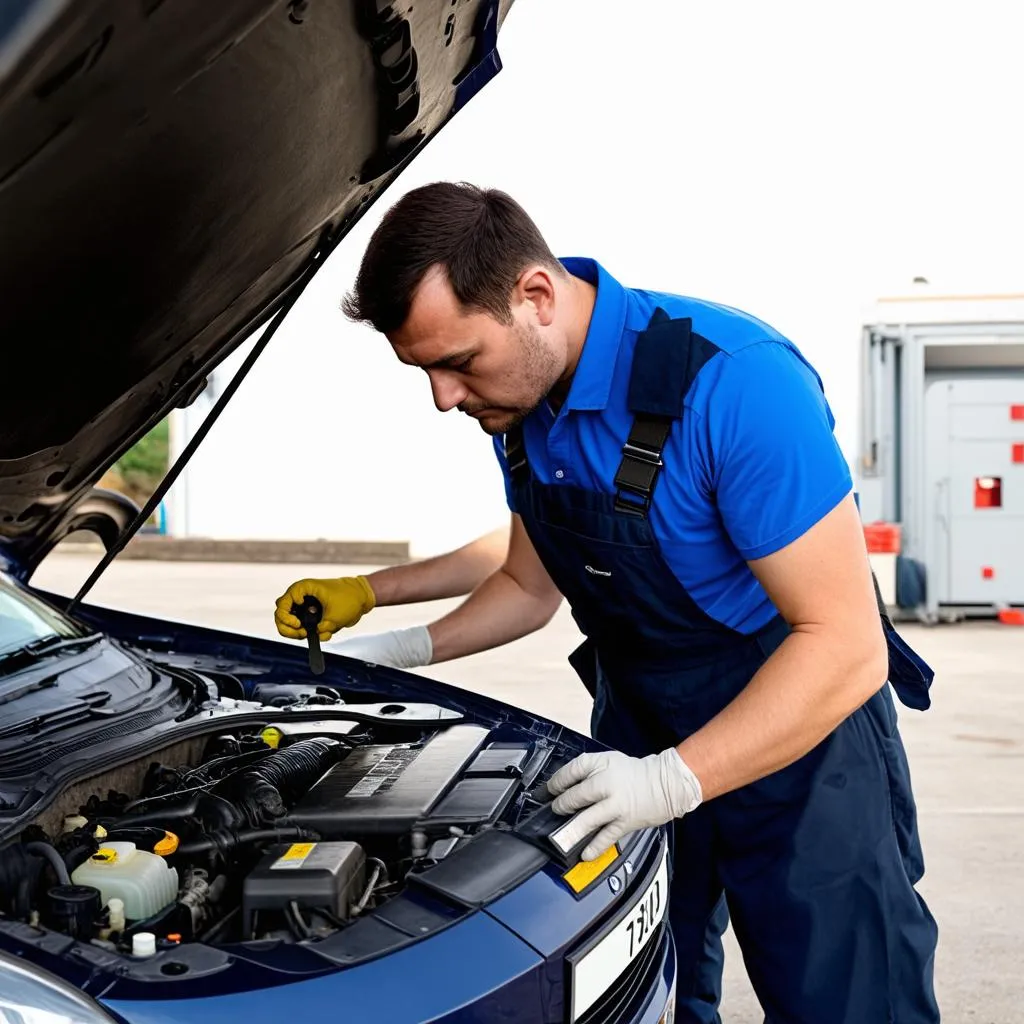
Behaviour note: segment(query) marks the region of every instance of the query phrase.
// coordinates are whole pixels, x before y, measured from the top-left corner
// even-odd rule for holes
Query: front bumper
[[[637,1010],[633,1015],[623,1019],[623,1024],[673,1024],[675,1016],[675,998],[677,967],[674,943],[667,928],[659,950],[660,968],[653,976],[645,998],[640,1002]]]
[[[216,997],[179,1000],[167,993],[160,999],[99,1001],[106,1011],[127,1024],[221,1024],[226,1020],[243,1020],[256,1024],[292,1018],[300,1007],[303,1020],[371,1020],[378,1024],[414,1024],[428,1020],[437,1024],[479,1024],[483,1021],[500,1020],[514,1024],[561,1024],[564,1019],[558,999],[550,999],[543,982],[548,966],[494,921],[481,913],[469,929],[459,926],[419,947],[353,970],[277,988]],[[614,1024],[672,1024],[676,970],[675,949],[667,930],[658,945],[656,963],[624,1014],[615,1018]],[[422,956],[429,947],[432,955]]]
[[[668,993],[663,1004],[660,999],[660,987],[654,994],[652,1007],[662,1006],[662,1010],[658,1020],[658,1024],[674,1024],[676,1011],[676,1003],[677,965],[674,943],[670,930],[667,934],[668,946],[667,955],[661,977],[661,982],[667,985]],[[641,1018],[638,1024],[646,1024],[646,1018]]]
[[[623,909],[647,887],[652,873],[645,866],[664,856],[664,836],[653,831],[632,853],[637,857],[632,882],[614,898],[607,878],[581,899],[572,895],[554,871],[544,871],[497,902],[420,943],[352,968],[272,988],[182,999],[171,984],[164,991],[134,992],[127,998],[100,999],[107,1010],[129,1024],[217,1024],[226,1019],[243,1019],[258,1024],[288,1018],[301,1005],[306,1016],[332,1018],[342,1009],[345,1016],[385,1024],[409,1024],[426,1021],[448,1024],[474,1024],[486,1020],[501,1020],[509,1024],[569,1024],[572,982],[566,957],[608,931],[623,915]],[[573,1024],[672,1024],[677,963],[668,923],[665,919],[629,972],[609,981],[608,990]],[[510,925],[516,917],[520,928],[547,920],[547,934],[534,933],[532,942]],[[539,939],[551,943],[547,949],[538,949]],[[626,880],[625,863],[616,876]],[[593,914],[597,900],[605,913]]]

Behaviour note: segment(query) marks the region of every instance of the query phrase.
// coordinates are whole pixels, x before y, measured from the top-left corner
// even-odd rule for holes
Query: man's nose
[[[442,412],[447,412],[461,404],[468,396],[469,392],[465,385],[459,382],[453,375],[442,372],[434,372],[429,375],[434,402],[437,409]]]

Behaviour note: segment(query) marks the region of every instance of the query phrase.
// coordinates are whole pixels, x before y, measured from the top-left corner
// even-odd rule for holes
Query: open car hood
[[[132,509],[91,489],[106,468],[173,408],[193,400],[211,369],[293,295],[410,158],[498,69],[496,34],[512,0],[236,0],[5,0],[0,10],[0,305],[0,549],[14,565],[30,566],[73,529],[93,528],[110,544]]]

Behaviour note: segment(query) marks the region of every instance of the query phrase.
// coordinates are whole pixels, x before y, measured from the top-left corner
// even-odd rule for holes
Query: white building
[[[852,465],[857,458],[859,349],[865,299],[906,288],[915,275],[960,286],[1021,290],[1024,205],[1018,199],[1024,159],[1011,130],[1024,80],[1011,5],[973,10],[970,20],[923,2],[862,4],[845,16],[815,2],[684,5],[671,0],[648,0],[629,9],[580,0],[540,3],[518,0],[499,39],[506,69],[435,140],[344,242],[306,292],[168,499],[172,533],[229,538],[409,541],[414,556],[441,551],[501,522],[506,515],[500,477],[488,440],[468,418],[435,412],[424,374],[399,364],[382,338],[346,322],[338,308],[373,226],[402,191],[435,179],[462,179],[503,188],[524,204],[559,255],[593,255],[626,284],[693,294],[747,309],[789,335],[819,369],[838,422],[838,437]],[[182,439],[210,407],[206,396],[177,418],[176,436]],[[242,358],[238,352],[216,375],[220,385]]]

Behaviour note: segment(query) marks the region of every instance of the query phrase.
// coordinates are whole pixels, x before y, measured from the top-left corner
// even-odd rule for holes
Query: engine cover
[[[459,778],[486,741],[490,730],[476,725],[456,725],[439,732],[422,746],[400,744],[359,747],[327,772],[296,805],[289,816],[291,823],[312,829],[328,840],[355,835],[397,835],[406,833],[425,818]]]

